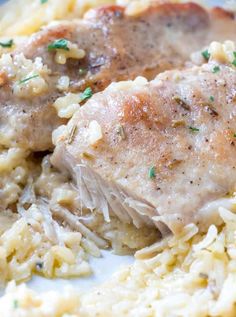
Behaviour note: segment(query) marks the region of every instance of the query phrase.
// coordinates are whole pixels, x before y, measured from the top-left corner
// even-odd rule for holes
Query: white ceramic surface
[[[48,279],[37,276],[34,276],[32,280],[27,283],[32,289],[37,290],[37,292],[41,292],[49,290],[57,290],[65,287],[69,285],[80,291],[81,290],[87,290],[94,286],[100,284],[106,280],[116,271],[120,268],[124,266],[132,263],[134,259],[133,256],[119,256],[114,254],[110,251],[102,251],[102,258],[95,258],[91,257],[89,262],[90,262],[93,271],[92,275],[86,278],[64,279]]]

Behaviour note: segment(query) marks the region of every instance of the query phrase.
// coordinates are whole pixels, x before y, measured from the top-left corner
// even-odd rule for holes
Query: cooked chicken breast
[[[203,224],[214,221],[213,217],[199,211],[205,204],[235,190],[236,174],[236,66],[219,65],[213,61],[200,67],[179,71],[168,71],[157,76],[155,80],[148,82],[143,78],[111,85],[102,93],[95,94],[74,116],[60,136],[52,160],[53,164],[62,170],[68,169],[76,180],[81,199],[87,207],[100,209],[108,217],[108,210],[115,213],[124,221],[132,221],[139,226],[152,220],[159,228],[162,233],[168,228],[175,233],[184,225],[191,222]]]
[[[191,53],[200,49],[212,41],[236,40],[235,30],[236,24],[233,14],[216,8],[209,12],[197,5],[192,3],[182,4],[166,3],[153,6],[136,16],[126,16],[124,8],[116,6],[108,6],[89,11],[83,20],[61,22],[46,28],[34,36],[26,44],[24,52],[27,58],[42,57],[44,62],[55,72],[69,76],[72,81],[71,89],[77,90],[91,86],[94,91],[103,90],[111,82],[128,79],[133,79],[140,75],[152,80],[160,72],[169,69],[181,67],[188,60]],[[83,59],[68,59],[67,63],[63,65],[55,63],[55,55],[47,50],[48,44],[59,38],[64,38],[78,45],[79,48],[84,50],[86,54]],[[83,74],[79,75],[79,69],[83,69]]]
[[[12,63],[16,69],[12,73],[12,67],[6,66],[1,69],[0,80],[1,89],[0,94],[1,105],[0,112],[0,127],[1,145],[8,146],[19,146],[36,151],[46,150],[52,148],[51,131],[66,120],[59,119],[52,105],[57,98],[67,93],[80,91],[89,86],[95,91],[100,91],[113,81],[133,79],[138,75],[143,75],[150,79],[160,72],[167,69],[182,67],[192,52],[199,50],[213,40],[231,39],[236,41],[235,22],[232,15],[218,8],[208,12],[196,4],[188,4],[165,4],[157,5],[136,16],[127,16],[122,7],[110,6],[90,11],[83,20],[62,22],[52,24],[33,36],[19,49],[14,54]],[[37,69],[16,80],[15,74],[20,74],[31,61],[38,57],[42,58],[43,67],[48,69],[47,73],[37,78],[38,73]],[[69,84],[64,90],[58,88],[58,82],[62,76]],[[21,62],[22,52],[28,61]]]

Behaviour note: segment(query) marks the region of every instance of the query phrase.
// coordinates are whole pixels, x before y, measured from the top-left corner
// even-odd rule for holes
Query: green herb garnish
[[[236,68],[236,51],[233,52],[234,56],[234,59],[232,63]]]
[[[213,102],[214,101],[214,97],[212,95],[211,97],[210,95],[209,100]]]
[[[189,125],[189,129],[193,132],[197,132],[201,130],[200,129],[190,126]]]
[[[2,46],[4,48],[11,48],[13,45],[14,44],[13,39],[11,39],[5,42],[0,42],[0,46]]]
[[[87,87],[84,91],[81,96],[81,101],[84,101],[90,98],[91,98],[91,97],[93,93],[92,94],[92,89],[89,87]]]
[[[39,77],[39,76],[37,73],[36,75],[32,75],[32,76],[26,78],[19,81],[19,84],[22,84],[27,82],[31,80],[32,79]]]
[[[48,2],[48,0],[40,0],[40,3],[43,4]]]
[[[52,43],[48,45],[48,50],[50,51],[58,49],[69,51],[68,45],[68,41],[65,39],[59,39],[52,42]]]
[[[152,179],[156,177],[155,166],[153,166],[149,169],[148,176],[151,180]]]
[[[236,137],[236,133],[235,134],[234,132],[233,137]]]
[[[214,73],[216,73],[220,71],[220,67],[219,66],[215,66],[212,71]]]
[[[210,57],[210,54],[208,50],[206,50],[201,53],[204,58],[208,61]]]

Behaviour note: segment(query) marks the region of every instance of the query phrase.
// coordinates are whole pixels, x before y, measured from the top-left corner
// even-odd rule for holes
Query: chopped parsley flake
[[[13,300],[13,308],[16,309],[17,309],[19,305],[18,300]]]
[[[234,56],[234,59],[232,63],[236,68],[236,51],[233,52]]]
[[[14,44],[13,39],[11,39],[9,40],[4,42],[0,42],[0,46],[2,46],[4,48],[11,48],[13,45]]]
[[[91,98],[91,97],[93,93],[92,94],[92,89],[89,87],[87,87],[84,91],[81,96],[81,101],[84,101],[90,98]]]
[[[212,71],[214,73],[216,73],[220,71],[220,67],[219,66],[215,66]]]
[[[201,53],[202,55],[205,59],[206,60],[208,61],[210,57],[210,54],[208,50],[206,50]]]
[[[156,177],[155,167],[153,166],[149,169],[148,176],[151,180],[152,179]]]
[[[233,137],[236,137],[236,133],[235,134],[234,132]]]
[[[68,45],[68,41],[65,39],[59,39],[52,42],[52,43],[48,45],[48,50],[50,51],[58,49],[69,51]]]
[[[214,97],[212,95],[211,97],[210,95],[209,100],[213,102],[214,101]]]
[[[197,132],[201,130],[200,129],[190,126],[189,125],[189,129],[193,132]]]
[[[36,75],[32,75],[32,76],[26,78],[19,81],[19,84],[22,84],[27,82],[31,80],[32,79],[39,77],[39,76],[37,73]]]
[[[40,3],[43,4],[48,2],[48,0],[40,0]]]

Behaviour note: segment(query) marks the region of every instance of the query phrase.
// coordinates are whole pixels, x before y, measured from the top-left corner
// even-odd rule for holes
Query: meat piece
[[[53,130],[66,121],[58,117],[55,109],[52,104],[59,94],[55,92],[55,93],[34,97],[29,94],[29,98],[23,98],[14,95],[13,89],[11,84],[8,84],[1,88],[0,89],[0,100],[1,105],[0,110],[0,144],[6,147],[19,147],[36,151],[42,151],[52,149],[51,135]],[[53,91],[54,88],[51,81],[51,85],[49,82],[49,86]]]
[[[80,90],[90,86],[96,91],[104,90],[110,82],[122,80],[133,79],[139,75],[151,79],[164,70],[181,67],[188,60],[191,53],[200,49],[212,41],[236,40],[235,29],[236,24],[233,14],[227,12],[222,9],[216,8],[208,12],[197,4],[189,3],[185,4],[165,3],[152,6],[137,16],[126,16],[124,8],[117,6],[108,6],[89,11],[83,20],[68,22],[61,22],[50,26],[32,37],[25,45],[24,53],[27,58],[34,58],[41,55],[42,59],[54,72],[68,75],[72,81],[71,90]],[[75,44],[86,52],[85,58],[79,60],[71,59],[64,65],[55,64],[55,55],[47,51],[47,44],[59,38],[65,38]],[[79,75],[78,69],[83,69],[83,74]]]
[[[97,208],[106,214],[108,209],[125,221],[133,220],[137,227],[150,220],[154,221],[161,231],[165,230],[163,223],[175,234],[185,224],[192,222],[203,224],[216,221],[213,215],[203,214],[199,209],[215,199],[235,190],[236,176],[236,74],[236,66],[218,65],[213,61],[200,67],[179,71],[168,71],[157,76],[155,80],[148,82],[142,78],[132,81],[111,84],[104,92],[94,95],[74,116],[69,122],[68,126],[60,137],[52,159],[53,164],[63,170],[68,169],[77,181],[83,203],[90,208]],[[73,137],[67,134],[73,129]]]
[[[20,80],[14,81],[10,67],[5,67],[5,71],[10,80],[1,86],[0,95],[1,104],[0,116],[0,127],[1,143],[5,146],[19,146],[36,151],[46,150],[52,147],[51,134],[53,129],[65,121],[58,118],[52,104],[58,97],[63,95],[67,92],[78,92],[89,86],[95,91],[103,90],[112,81],[133,79],[138,75],[143,75],[150,79],[163,70],[182,67],[192,52],[200,49],[212,40],[230,39],[235,40],[235,22],[232,15],[220,9],[216,9],[208,12],[196,4],[188,4],[162,4],[151,7],[139,15],[135,16],[127,16],[122,7],[110,6],[93,10],[82,20],[54,23],[33,36],[19,49],[13,54],[13,64],[17,66],[16,73],[21,73],[25,66],[19,60],[22,52],[29,61],[34,61],[36,57],[42,57],[43,64],[49,68],[47,75],[19,85]],[[67,53],[67,51],[48,51],[48,45],[57,39],[65,39],[76,45],[85,52],[85,56],[81,55],[79,59],[59,56],[56,63],[55,58],[56,53]],[[63,92],[57,89],[57,82],[61,76],[67,76],[70,82],[68,89]],[[47,89],[38,90],[43,79]],[[21,94],[19,90],[24,90],[26,85],[33,86]],[[17,95],[15,91],[16,85],[20,86]],[[38,92],[32,95],[32,90]],[[25,77],[31,77],[32,73]],[[18,63],[14,60],[18,58]]]

